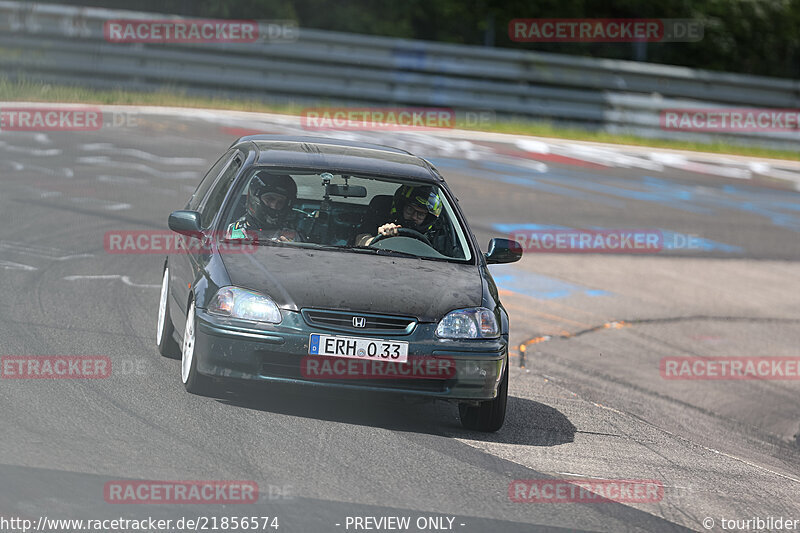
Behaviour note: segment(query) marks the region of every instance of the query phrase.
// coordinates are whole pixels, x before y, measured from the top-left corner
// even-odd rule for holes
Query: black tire
[[[198,373],[197,366],[196,339],[195,325],[195,303],[192,301],[188,310],[186,326],[184,330],[184,337],[181,349],[181,379],[186,390],[193,394],[202,395],[206,396],[211,394],[213,390],[213,382],[211,378]]]
[[[158,350],[162,356],[174,359],[179,359],[181,354],[180,347],[173,337],[174,333],[174,327],[170,317],[168,301],[169,297],[169,269],[166,265],[162,277],[162,284],[159,305],[158,321],[156,335],[156,339]],[[162,304],[164,307],[162,315]]]
[[[508,362],[498,390],[498,394],[495,399],[482,402],[476,406],[465,403],[459,403],[459,413],[462,426],[467,429],[488,432],[497,432],[503,425],[506,412],[508,389]]]

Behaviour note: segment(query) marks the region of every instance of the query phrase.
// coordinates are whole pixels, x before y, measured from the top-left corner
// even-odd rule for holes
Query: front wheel
[[[197,358],[195,352],[196,337],[195,324],[195,303],[192,302],[188,311],[184,333],[182,349],[181,366],[181,379],[187,391],[194,394],[203,395],[208,395],[211,391],[211,379],[201,374],[197,371]]]
[[[459,413],[462,426],[467,429],[488,432],[494,432],[499,430],[502,426],[504,422],[506,410],[508,390],[508,364],[506,364],[506,368],[495,399],[482,402],[476,406],[465,403],[459,403]]]

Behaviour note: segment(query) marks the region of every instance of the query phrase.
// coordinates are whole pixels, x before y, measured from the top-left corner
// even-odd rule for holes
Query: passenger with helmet
[[[262,238],[287,242],[304,240],[297,230],[292,228],[293,224],[291,220],[292,206],[297,198],[297,185],[291,176],[271,174],[266,171],[258,171],[249,182],[246,203],[246,212],[244,216],[229,225],[226,232],[226,239],[257,239]]]
[[[437,251],[449,255],[452,251],[440,217],[443,203],[433,186],[419,186],[403,185],[395,192],[389,213],[382,218],[389,221],[377,227],[378,236],[373,233],[365,233],[358,236],[355,241],[357,246],[369,246],[379,235],[394,236],[399,234],[399,228],[405,228],[415,230],[425,236]],[[374,226],[370,228],[361,226],[363,230],[374,231]]]

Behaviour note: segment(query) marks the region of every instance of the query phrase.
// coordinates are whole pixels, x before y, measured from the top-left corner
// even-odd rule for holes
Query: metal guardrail
[[[739,107],[800,108],[800,81],[710,72],[686,68],[627,61],[593,59],[545,53],[445,44],[300,29],[296,42],[213,43],[207,44],[123,44],[106,42],[103,32],[104,22],[115,19],[164,19],[165,15],[59,5],[0,1],[0,70],[6,77],[102,88],[150,90],[173,86],[190,94],[220,94],[284,102],[330,105],[340,104],[449,107],[459,110],[491,110],[501,117],[518,117],[617,133],[628,133],[642,136],[703,141],[718,139],[792,149],[800,148],[800,132],[708,133],[665,131],[660,126],[660,110],[672,108]]]

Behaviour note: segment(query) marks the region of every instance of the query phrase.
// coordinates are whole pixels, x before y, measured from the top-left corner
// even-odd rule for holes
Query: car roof
[[[252,135],[238,139],[233,146],[245,143],[253,143],[258,153],[254,164],[281,167],[310,169],[330,172],[407,178],[431,182],[443,181],[440,175],[423,159],[400,149],[374,144],[347,140],[316,137],[268,135]]]

